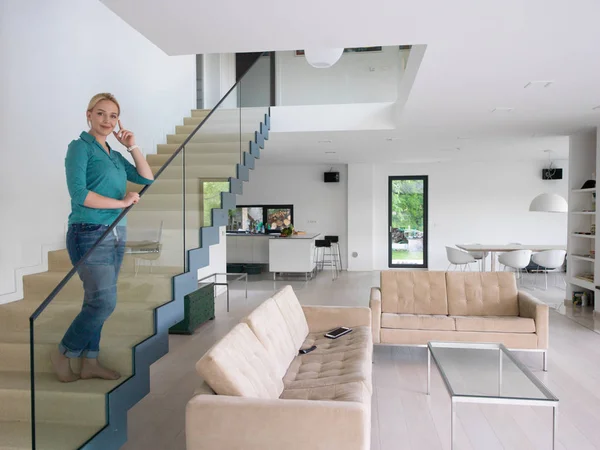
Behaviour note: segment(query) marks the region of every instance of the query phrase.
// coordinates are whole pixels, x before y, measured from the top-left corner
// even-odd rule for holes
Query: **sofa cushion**
[[[309,333],[301,348],[309,348],[316,344],[316,349],[308,355],[336,353],[359,349],[365,349],[372,353],[372,334],[369,326],[363,326],[361,327],[354,327],[351,332],[336,339],[326,338],[323,332],[317,332]]]
[[[285,399],[333,401],[341,401],[356,402],[370,405],[371,401],[371,393],[363,382],[351,382],[349,383],[344,383],[318,387],[285,389],[279,398]]]
[[[453,342],[466,342],[481,343],[492,342],[503,343],[508,349],[534,349],[538,348],[538,339],[536,333],[508,333],[486,332],[451,331],[429,330],[421,330],[387,329],[381,329],[381,344],[388,344],[411,345],[426,345],[430,341]]]
[[[535,321],[529,318],[514,316],[455,316],[456,330],[461,331],[503,332],[512,333],[536,333]]]
[[[364,382],[370,392],[372,388],[372,337],[369,327],[357,327],[350,333],[335,340],[324,338],[322,333],[311,333],[301,348],[307,348],[313,345],[317,345],[317,349],[307,355],[298,355],[292,362],[283,380],[285,389],[310,388],[350,382]]]
[[[282,379],[288,368],[291,362],[298,353],[299,347],[295,345],[291,334],[287,324],[278,306],[273,298],[269,298],[248,315],[243,321],[247,324],[265,348],[269,357],[273,361],[276,371],[276,376]]]
[[[279,308],[289,329],[295,348],[299,349],[305,340],[309,332],[309,327],[303,310],[291,286],[287,285],[272,297]]]
[[[456,330],[454,318],[444,315],[429,315],[407,314],[399,314],[383,313],[381,317],[381,328],[413,329],[444,330],[450,331]]]
[[[518,293],[514,273],[505,272],[467,273],[461,272],[446,272],[448,295],[448,310],[450,316],[519,316]]]
[[[283,390],[283,381],[275,373],[275,367],[271,358],[262,344],[246,324],[237,324],[230,332],[213,346],[196,364],[197,371],[209,386],[218,394],[223,395],[262,398],[278,398]]]
[[[382,312],[387,313],[416,314],[431,314],[448,315],[445,272],[433,271],[381,271]]]

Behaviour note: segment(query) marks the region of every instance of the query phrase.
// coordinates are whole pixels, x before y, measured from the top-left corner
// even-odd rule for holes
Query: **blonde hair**
[[[112,102],[117,106],[118,110],[118,115],[120,115],[120,106],[114,95],[110,93],[100,93],[93,96],[88,105],[87,112],[91,112],[94,108],[100,101],[107,100]]]

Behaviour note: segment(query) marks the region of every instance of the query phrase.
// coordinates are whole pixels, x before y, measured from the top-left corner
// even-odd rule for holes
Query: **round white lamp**
[[[305,56],[308,63],[312,66],[316,68],[328,68],[332,66],[339,60],[343,53],[344,48],[322,48],[320,49],[305,49]]]
[[[562,196],[555,194],[545,193],[537,196],[533,199],[529,207],[529,211],[543,212],[564,213],[568,212],[568,205],[566,200]]]

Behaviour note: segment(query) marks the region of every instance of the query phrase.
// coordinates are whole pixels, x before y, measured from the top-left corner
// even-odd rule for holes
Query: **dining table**
[[[491,257],[491,270],[492,272],[496,271],[496,253],[500,253],[521,250],[530,250],[533,252],[537,252],[549,250],[567,250],[567,245],[553,245],[535,244],[531,245],[513,244],[456,244],[456,247],[467,252],[480,252],[489,253]],[[482,261],[481,271],[485,271],[486,269],[485,257]]]

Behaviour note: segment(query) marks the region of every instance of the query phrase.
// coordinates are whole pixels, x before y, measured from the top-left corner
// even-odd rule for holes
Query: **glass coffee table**
[[[553,408],[553,431],[552,448],[555,448],[557,428],[558,400],[531,371],[515,358],[509,350],[502,344],[451,343],[443,342],[428,342],[428,353],[427,395],[430,393],[431,375],[431,356],[437,365],[451,398],[451,449],[454,449],[454,441],[456,421],[456,403],[506,404],[514,405],[547,406]]]

